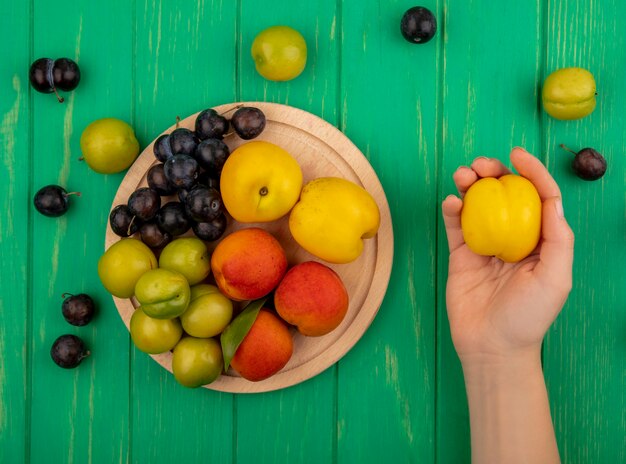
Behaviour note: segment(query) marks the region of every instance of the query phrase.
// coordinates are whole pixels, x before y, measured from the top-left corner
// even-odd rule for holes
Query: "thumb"
[[[572,284],[572,273],[574,242],[574,235],[564,216],[561,197],[550,197],[544,201],[542,209],[542,242],[540,252],[540,261],[535,270],[539,280],[545,284],[559,288],[566,292],[564,296],[570,291]]]

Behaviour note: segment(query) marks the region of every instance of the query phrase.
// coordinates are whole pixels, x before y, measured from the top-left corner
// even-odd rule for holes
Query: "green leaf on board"
[[[267,298],[262,298],[249,303],[239,315],[225,328],[220,337],[224,362],[224,372],[228,370],[230,363],[236,352],[239,346],[249,331],[256,319],[259,312]]]

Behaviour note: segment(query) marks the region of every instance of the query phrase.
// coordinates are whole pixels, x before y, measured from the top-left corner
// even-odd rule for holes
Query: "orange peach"
[[[275,307],[280,317],[290,324],[295,325],[301,334],[308,336],[319,336],[324,335],[335,329],[341,323],[345,316],[349,305],[349,299],[347,291],[339,275],[326,265],[313,261],[308,261],[295,266],[288,271],[276,290],[274,297]]]
[[[286,272],[287,262],[285,252],[278,240],[266,231],[260,228],[246,228],[234,232],[226,236],[216,247],[211,257],[211,268],[218,287],[225,296],[237,301],[252,300],[264,297],[274,290]]]
[[[250,330],[239,346],[231,362],[231,366],[244,378],[251,381],[261,381],[275,374],[285,366],[293,354],[293,339],[286,324],[266,308],[262,308],[259,312],[257,317]]]

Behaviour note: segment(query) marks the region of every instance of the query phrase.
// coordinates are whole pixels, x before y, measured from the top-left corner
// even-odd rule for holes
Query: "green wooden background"
[[[0,370],[0,463],[159,463],[163,462],[272,463],[469,462],[468,414],[460,365],[451,344],[444,301],[448,251],[439,210],[440,200],[453,191],[452,172],[481,154],[506,160],[512,146],[521,145],[541,156],[562,188],[566,214],[577,237],[574,287],[566,307],[546,338],[543,356],[557,438],[564,463],[626,463],[626,277],[625,160],[626,150],[626,3],[620,0],[423,0],[439,19],[439,32],[432,42],[417,47],[404,41],[398,30],[403,11],[416,4],[405,0],[321,0],[314,2],[243,0],[111,0],[104,2],[3,1],[0,19],[0,149],[3,162],[0,174]],[[395,257],[389,290],[378,315],[360,342],[338,364],[303,384],[280,391],[245,396],[184,388],[147,356],[137,351],[96,274],[110,204],[123,175],[99,175],[78,160],[80,132],[94,119],[113,116],[131,122],[143,147],[180,117],[218,104],[243,100],[260,100],[290,104],[317,114],[344,131],[367,156],[386,190],[394,223]],[[298,79],[287,83],[268,83],[256,73],[248,51],[255,35],[266,26],[285,23],[303,32],[309,47],[308,67]],[[598,107],[590,117],[574,122],[555,121],[540,110],[540,82],[553,69],[574,65],[589,68],[598,82]],[[53,96],[34,93],[28,84],[28,64],[40,56],[74,58],[84,71],[80,86],[59,105]],[[590,183],[579,180],[569,169],[570,155],[557,147],[562,142],[574,148],[595,147],[606,156],[610,168],[603,179]],[[83,193],[64,217],[53,219],[39,215],[32,206],[33,193],[52,182]],[[71,332],[84,338],[94,354],[76,370],[62,370],[51,362],[48,351],[55,337]],[[63,292],[90,292],[101,309],[95,321],[82,329],[67,325],[60,313]]]

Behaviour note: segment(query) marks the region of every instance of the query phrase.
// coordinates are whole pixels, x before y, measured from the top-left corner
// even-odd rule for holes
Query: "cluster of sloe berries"
[[[50,353],[53,360],[58,366],[69,369],[77,367],[83,359],[89,356],[90,352],[83,340],[78,336],[70,334],[65,334],[57,338],[52,345]],[[76,326],[82,326],[86,325],[93,319],[95,312],[95,305],[93,299],[87,294],[82,293],[77,295],[67,294],[63,294],[62,314],[65,320],[70,324]]]
[[[139,233],[142,241],[151,248],[162,248],[175,237],[184,234],[191,229],[198,238],[207,241],[215,241],[223,235],[228,225],[228,220],[221,196],[219,182],[221,171],[231,151],[223,139],[229,134],[230,127],[241,139],[250,140],[261,134],[266,125],[266,117],[259,108],[241,106],[237,108],[230,120],[223,114],[219,114],[213,109],[207,109],[199,113],[195,121],[195,130],[176,128],[170,133],[162,135],[155,140],[153,147],[154,156],[159,161],[147,171],[147,187],[140,187],[131,194],[126,204],[117,205],[110,213],[109,221],[112,231],[123,238]]]

